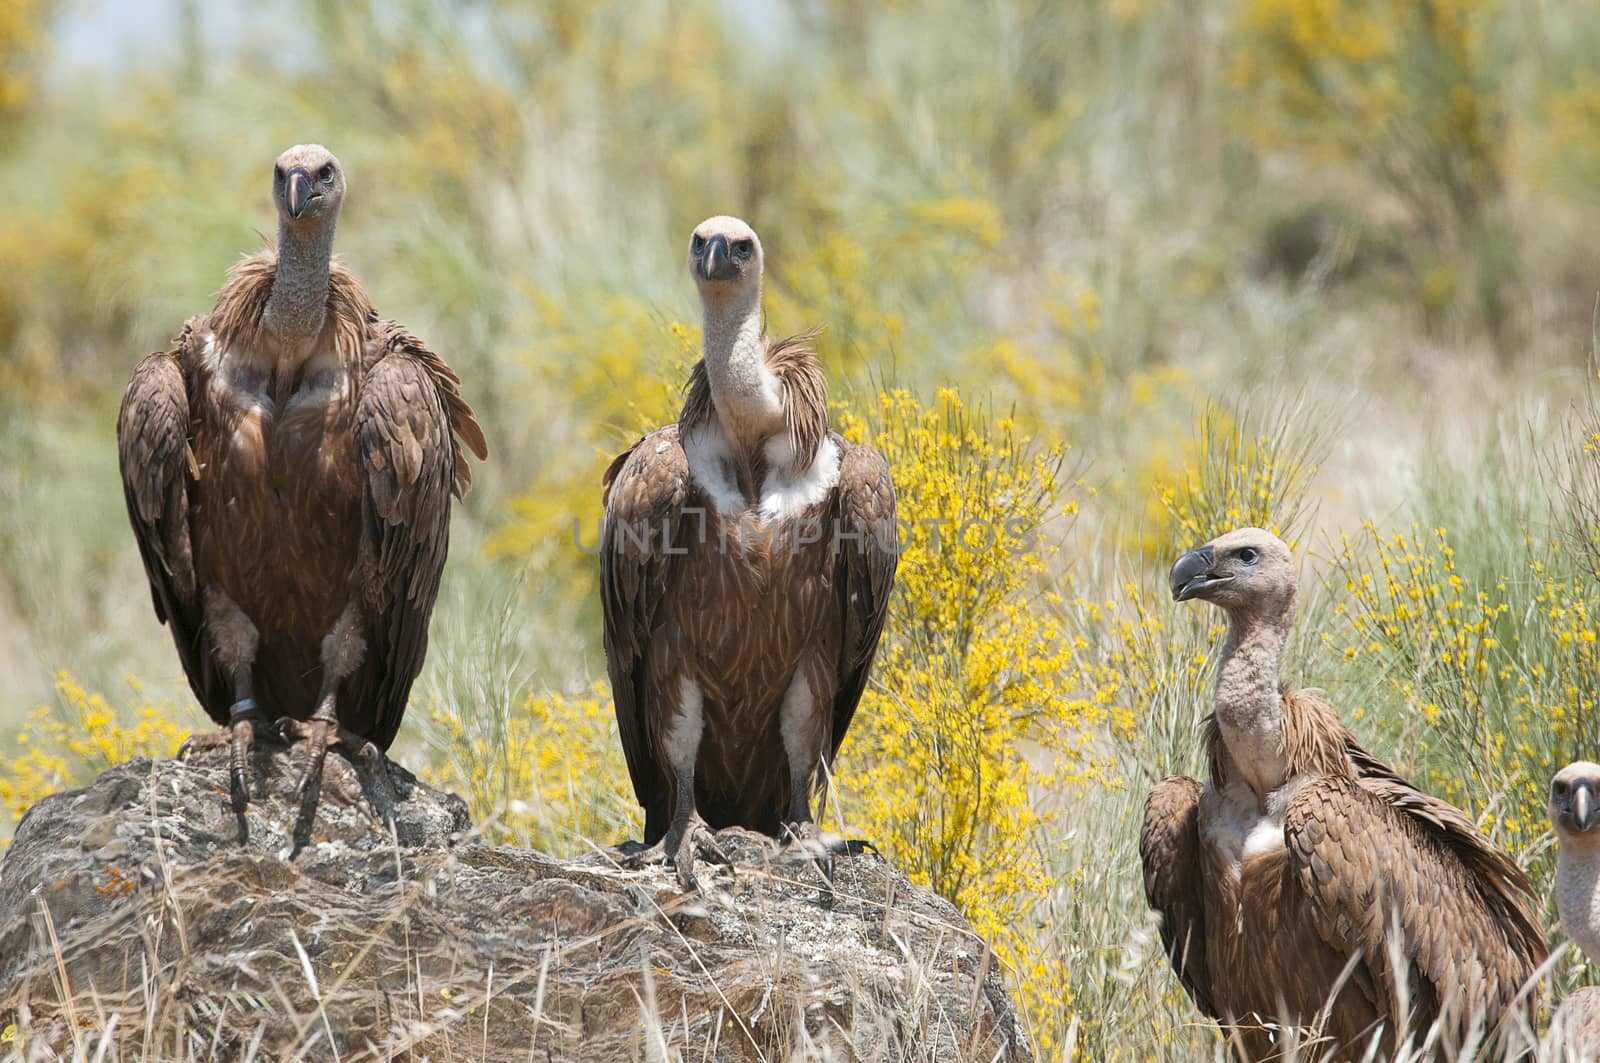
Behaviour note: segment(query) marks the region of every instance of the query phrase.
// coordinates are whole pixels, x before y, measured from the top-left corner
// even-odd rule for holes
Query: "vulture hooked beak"
[[[707,242],[699,262],[699,269],[702,279],[709,281],[722,281],[734,279],[738,275],[739,271],[731,256],[729,242],[726,236],[718,234],[710,238]]]
[[[286,206],[291,219],[299,220],[308,204],[318,199],[321,195],[313,193],[313,184],[311,174],[303,167],[295,167],[287,174],[287,185]]]
[[[1173,600],[1179,602],[1205,597],[1207,589],[1213,586],[1231,581],[1233,576],[1215,572],[1216,556],[1213,547],[1208,545],[1186,553],[1177,559],[1170,572],[1169,579]]]
[[[1587,832],[1593,827],[1600,812],[1600,805],[1596,805],[1596,797],[1592,783],[1586,780],[1580,780],[1572,786],[1570,802],[1570,816],[1577,830],[1581,832]]]

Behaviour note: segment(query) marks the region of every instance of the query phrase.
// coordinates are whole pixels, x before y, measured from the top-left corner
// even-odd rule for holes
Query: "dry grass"
[[[108,775],[77,801],[48,804],[14,845],[6,902],[32,929],[5,929],[7,988],[0,1005],[6,1050],[23,1059],[60,1053],[117,1058],[395,1058],[514,1059],[523,1058],[771,1060],[801,1058],[990,1059],[993,1027],[1015,1022],[992,975],[995,958],[946,902],[915,890],[877,859],[861,858],[841,868],[832,905],[822,904],[813,866],[783,859],[765,838],[734,830],[721,836],[739,869],[706,876],[706,895],[681,895],[666,869],[624,871],[608,849],[568,862],[455,834],[451,802],[402,778],[398,835],[427,845],[402,849],[365,808],[355,776],[341,763],[324,784],[315,841],[293,865],[279,856],[298,808],[284,752],[260,754],[249,841],[238,842],[216,797],[227,776],[224,750],[199,750],[184,763],[137,761]],[[112,857],[74,844],[84,834],[116,838]]]
[[[182,894],[163,884],[131,912],[79,929],[78,934],[128,934],[128,922],[139,922],[143,951],[120,992],[72,984],[70,950],[63,951],[44,903],[34,918],[50,945],[43,974],[26,979],[8,997],[0,1058],[22,1060],[331,1058],[367,1060],[420,1057],[468,1060],[543,1058],[548,1050],[584,1060],[794,1060],[889,1059],[941,1063],[997,1059],[979,1040],[977,984],[968,1015],[954,1014],[934,987],[940,975],[905,951],[903,980],[888,994],[881,978],[843,978],[830,996],[807,1001],[813,962],[779,948],[758,962],[767,990],[752,1001],[750,979],[735,983],[707,965],[694,939],[680,932],[677,939],[690,971],[667,972],[654,957],[610,972],[607,983],[573,984],[572,960],[647,923],[673,925],[702,906],[688,898],[592,934],[545,942],[536,961],[464,970],[447,938],[416,932],[411,919],[433,882],[402,882],[381,897],[384,919],[367,937],[350,941],[355,951],[338,976],[319,975],[297,939],[293,940],[300,966],[285,965],[260,990],[221,992],[194,984],[193,957],[182,934]],[[599,1030],[585,1012],[599,996],[608,1015],[617,994],[634,998],[633,1021],[620,1014]],[[381,1015],[381,1028],[351,1043],[346,1024],[355,1016],[364,1024]],[[966,927],[951,923],[936,931],[955,941],[972,941]],[[751,926],[761,927],[769,913],[760,905],[741,914]],[[813,890],[814,882],[777,877],[772,884]],[[377,982],[357,973],[382,969],[403,973]],[[307,925],[326,920],[327,912],[306,910]],[[891,902],[878,904],[879,920],[898,912]],[[687,974],[703,983],[698,992],[686,992]],[[979,971],[993,961],[985,951]]]

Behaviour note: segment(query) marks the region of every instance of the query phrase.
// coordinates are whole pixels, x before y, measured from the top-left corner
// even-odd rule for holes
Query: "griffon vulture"
[[[1290,550],[1277,537],[1258,528],[1231,532],[1177,559],[1169,575],[1174,600],[1204,599],[1222,609],[1229,621],[1206,738],[1210,781],[1167,777],[1148,794],[1140,843],[1147,899],[1160,916],[1161,934],[1174,970],[1198,1008],[1224,1025],[1235,1053],[1251,1060],[1280,1055],[1297,1044],[1302,1058],[1359,1058],[1376,1042],[1380,1059],[1409,1044],[1431,1058],[1454,1058],[1476,1035],[1491,1039],[1511,1012],[1531,1020],[1533,1003],[1520,993],[1546,955],[1543,933],[1531,914],[1529,880],[1512,860],[1494,848],[1457,809],[1416,789],[1360,746],[1317,694],[1281,687],[1279,665],[1293,619],[1297,580]]]
[[[851,445],[829,430],[826,381],[805,334],[775,341],[765,335],[761,313],[762,245],[747,223],[719,215],[695,227],[687,259],[701,299],[704,325],[703,359],[692,370],[678,423],[650,433],[614,460],[605,475],[601,567],[604,643],[620,734],[635,793],[646,815],[644,861],[672,862],[684,889],[695,889],[694,855],[727,862],[708,830],[737,825],[827,850],[809,808],[824,766],[832,763],[859,701],[878,645],[896,567],[894,494],[887,463],[870,447]]]
[[[270,180],[278,217],[277,245],[234,265],[211,313],[190,318],[168,351],[148,356],[135,368],[118,417],[119,456],[127,507],[160,620],[168,625],[192,690],[231,746],[231,804],[241,819],[248,802],[247,755],[256,730],[273,721],[309,745],[299,782],[302,797],[310,792],[330,747],[377,762],[394,737],[427,647],[427,628],[446,555],[451,498],[465,491],[472,477],[461,446],[485,458],[484,437],[450,367],[400,324],[378,318],[356,278],[330,254],[347,182],[337,159],[321,145],[299,145],[277,157]]]
[[[1600,964],[1600,833],[1594,829],[1600,822],[1600,765],[1580,760],[1561,769],[1551,782],[1548,807],[1551,824],[1559,845],[1555,885],[1558,914],[1565,934],[1580,948],[1591,965]],[[1600,987],[1586,986],[1572,993],[1562,1004],[1556,1022],[1570,1056],[1592,1061],[1600,1057]]]

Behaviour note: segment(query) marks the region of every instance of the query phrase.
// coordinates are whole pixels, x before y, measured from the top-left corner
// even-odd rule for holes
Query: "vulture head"
[[[274,201],[282,221],[289,225],[327,224],[337,218],[345,191],[345,179],[341,166],[333,154],[320,144],[292,146],[279,156],[274,164],[273,185]]]
[[[718,215],[703,221],[693,230],[688,250],[690,271],[704,299],[712,299],[734,294],[759,294],[763,269],[763,253],[760,241],[753,229],[741,219]]]
[[[1548,810],[1551,823],[1562,844],[1590,834],[1600,821],[1600,778],[1600,765],[1580,760],[1563,768],[1553,778],[1550,788]]]
[[[1229,532],[1178,558],[1168,575],[1174,601],[1207,600],[1229,613],[1256,614],[1273,617],[1284,616],[1292,607],[1299,582],[1289,546],[1270,532],[1257,528],[1247,528]]]

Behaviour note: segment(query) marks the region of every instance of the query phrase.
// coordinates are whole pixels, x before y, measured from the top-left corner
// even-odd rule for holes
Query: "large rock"
[[[184,761],[133,761],[105,772],[91,787],[46,798],[26,814],[0,867],[0,1019],[26,1057],[47,1058],[78,1045],[92,1057],[103,1038],[126,1053],[166,1057],[286,1056],[530,1060],[1030,1060],[1030,1051],[991,957],[951,905],[871,856],[841,859],[831,907],[812,865],[781,861],[767,840],[738,830],[721,832],[737,869],[701,872],[707,895],[682,895],[665,869],[619,870],[606,853],[568,861],[476,841],[463,803],[392,767],[398,800],[395,835],[376,819],[349,764],[332,755],[312,829],[295,841],[294,766],[284,752],[265,745],[257,752],[255,790],[243,842],[229,806],[225,751],[201,749]]]

